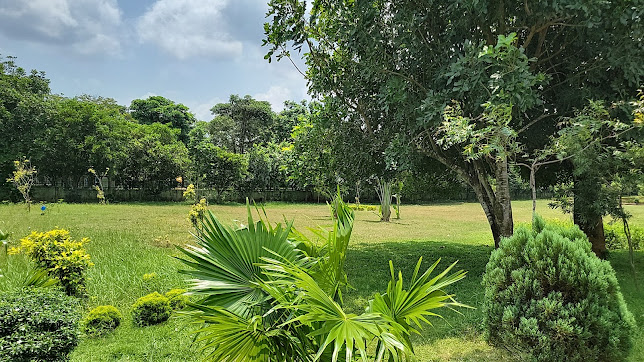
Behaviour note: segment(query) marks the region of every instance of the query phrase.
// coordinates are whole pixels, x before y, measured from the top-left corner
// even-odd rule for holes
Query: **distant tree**
[[[310,110],[306,101],[302,101],[298,103],[293,101],[288,100],[284,102],[284,109],[276,115],[272,128],[273,138],[276,143],[278,143],[291,140],[291,134],[295,126],[297,126],[302,118],[307,118],[310,113]]]
[[[87,169],[92,168],[102,170],[110,169],[119,159],[124,157],[125,147],[131,136],[131,130],[136,124],[130,121],[124,112],[125,108],[117,104],[113,99],[98,97],[83,96],[72,98],[65,98],[57,96],[52,96],[51,101],[54,106],[47,128],[33,141],[31,150],[38,155],[34,159],[42,165],[40,174],[47,177],[54,182],[62,180],[70,187],[77,187],[83,179],[87,177]]]
[[[193,172],[199,180],[201,185],[214,188],[217,193],[217,197],[221,198],[223,192],[231,188],[235,189],[240,186],[246,174],[248,166],[248,162],[245,155],[233,153],[226,150],[209,142],[202,142],[194,147],[191,151]]]
[[[14,168],[14,161],[25,157],[35,161],[40,156],[34,146],[34,142],[47,130],[53,110],[53,105],[49,100],[49,82],[44,73],[33,70],[29,73],[17,65],[15,56],[3,58],[0,54],[0,179],[8,178]],[[1,189],[9,190],[8,184],[2,183]]]
[[[255,145],[247,152],[248,170],[243,184],[243,188],[248,191],[262,191],[279,189],[288,186],[287,175],[288,167],[286,153],[289,151],[291,144],[284,142],[279,144],[271,142],[263,146],[261,145]]]
[[[215,117],[211,122],[210,133],[215,144],[221,147],[226,148],[234,153],[242,154],[251,148],[253,144],[265,143],[271,140],[272,136],[271,128],[274,120],[274,113],[269,102],[256,100],[248,95],[242,98],[237,95],[231,95],[228,103],[220,103],[211,108],[211,112]]]
[[[185,175],[188,169],[189,163],[188,151],[184,144],[178,139],[180,131],[158,123],[148,125],[136,125],[131,130],[132,136],[126,145],[125,157],[119,160],[114,169],[117,180],[127,188],[141,188],[150,194],[155,195],[175,184],[177,177]]]
[[[194,116],[185,105],[177,103],[161,96],[152,96],[145,99],[134,99],[129,107],[132,117],[142,124],[151,124],[156,122],[161,123],[180,130],[180,140],[185,143],[188,141],[188,134],[196,121]]]

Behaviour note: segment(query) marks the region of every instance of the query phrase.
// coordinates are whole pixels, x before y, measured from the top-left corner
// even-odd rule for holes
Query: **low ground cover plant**
[[[80,315],[78,300],[54,288],[27,288],[10,292],[0,293],[0,361],[53,361],[64,360],[77,344],[80,331],[79,325]]]
[[[461,271],[448,275],[455,263],[436,276],[431,277],[438,261],[424,272],[420,271],[422,258],[418,261],[410,280],[406,282],[390,261],[391,278],[385,293],[376,293],[361,315],[347,312],[343,307],[342,291],[349,285],[344,268],[346,254],[353,227],[354,211],[340,201],[332,210],[334,225],[332,230],[318,230],[317,235],[324,244],[320,247],[292,228],[292,223],[273,225],[261,218],[255,223],[248,207],[248,225],[241,228],[226,227],[210,212],[204,220],[202,232],[196,234],[196,245],[181,249],[185,255],[181,260],[190,268],[182,271],[190,277],[191,286],[188,291],[199,300],[190,304],[189,315],[204,325],[200,332],[200,340],[205,342],[206,359],[216,361],[262,361],[277,360],[300,361],[321,360],[325,361],[350,360],[355,356],[360,356],[362,360],[414,359],[414,350],[410,335],[423,327],[429,316],[436,316],[435,308],[463,306],[443,290],[465,277],[465,272]]]
[[[592,252],[587,237],[575,226],[569,227],[546,223],[539,217],[535,217],[532,228],[520,227],[511,238],[505,239],[491,255],[483,280],[485,288],[484,314],[488,340],[494,345],[521,352],[528,352],[536,361],[620,361],[626,358],[632,345],[631,335],[634,330],[634,320],[625,303],[614,271],[609,262],[601,260]]]
[[[39,267],[47,271],[50,276],[59,280],[63,288],[68,295],[81,296],[85,294],[86,278],[85,272],[89,267],[93,266],[89,255],[84,248],[84,245],[88,243],[90,239],[73,240],[70,235],[69,231],[62,229],[56,229],[46,232],[33,232],[25,238],[21,239],[18,247],[10,249],[10,254],[15,254],[23,252]]]
[[[157,324],[168,320],[172,313],[172,308],[169,300],[166,296],[162,295],[157,292],[152,293],[138,299],[132,306],[132,317],[135,324],[139,326],[147,326]]]
[[[91,310],[83,319],[81,323],[83,331],[90,336],[100,336],[117,328],[121,323],[122,319],[122,315],[116,307],[109,305],[102,305],[104,306],[99,306]]]

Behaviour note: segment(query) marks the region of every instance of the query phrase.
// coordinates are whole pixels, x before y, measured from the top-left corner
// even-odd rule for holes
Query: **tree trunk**
[[[427,153],[427,155],[437,160],[459,175],[473,190],[487,218],[493,236],[495,248],[499,247],[502,238],[512,236],[514,230],[509,183],[508,161],[507,157],[502,159],[472,160],[465,162],[446,155],[432,138],[429,137],[425,139],[430,147],[431,151],[427,151],[419,142],[419,148]],[[496,192],[489,181],[490,167],[497,182]]]
[[[592,250],[598,257],[604,259],[606,255],[606,245],[603,224],[603,220],[602,216],[595,216],[589,220],[583,220],[579,218],[578,214],[574,213],[574,221],[587,236],[591,244]]]
[[[485,213],[493,235],[495,248],[499,247],[502,238],[512,236],[514,230],[513,223],[513,219],[509,189],[509,180],[507,160],[502,160],[494,163],[497,183],[496,193],[494,191],[482,169],[483,166],[474,161],[473,163],[475,172],[477,177],[470,179],[470,183]]]
[[[532,203],[532,216],[533,220],[536,215],[536,175],[535,175],[537,170],[535,165],[534,162],[530,169],[530,172],[529,185],[531,189]]]

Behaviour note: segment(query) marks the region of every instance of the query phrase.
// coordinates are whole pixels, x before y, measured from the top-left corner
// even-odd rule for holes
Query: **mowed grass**
[[[177,317],[157,326],[141,328],[133,326],[130,317],[130,307],[137,298],[153,291],[165,292],[173,288],[185,287],[184,277],[177,272],[182,265],[172,257],[179,255],[174,246],[192,242],[191,228],[185,217],[191,206],[183,204],[122,204],[104,205],[82,204],[50,204],[43,216],[36,206],[29,214],[22,205],[0,205],[0,229],[12,232],[12,244],[33,230],[44,231],[57,227],[69,229],[75,238],[88,237],[92,239],[87,248],[95,265],[89,272],[87,308],[105,304],[115,305],[124,313],[125,321],[114,333],[102,338],[84,338],[71,356],[72,361],[189,361],[200,359],[199,345],[193,343],[195,326]],[[355,312],[361,312],[375,291],[384,291],[389,277],[388,260],[408,278],[419,257],[423,257],[425,267],[440,257],[442,268],[457,260],[458,267],[468,271],[468,276],[449,290],[462,302],[477,309],[460,309],[461,314],[447,310],[441,311],[445,319],[435,318],[415,339],[419,361],[510,361],[514,358],[503,351],[488,346],[483,339],[481,306],[484,292],[480,282],[493,244],[490,231],[480,205],[473,203],[451,203],[447,204],[403,206],[400,220],[382,224],[375,213],[366,211],[358,212],[347,262],[347,272],[353,288],[345,294],[346,307]],[[631,361],[644,361],[644,291],[636,288],[625,251],[610,253],[609,260],[617,271],[625,298],[640,327],[635,337],[636,345],[631,355]],[[265,206],[270,222],[294,219],[296,228],[305,232],[308,227],[331,226],[327,205],[276,204]],[[233,224],[247,223],[246,209],[244,205],[209,206],[220,220]],[[531,203],[526,200],[513,203],[516,224],[530,222]],[[547,201],[539,201],[538,212],[546,218],[570,219],[569,215],[547,208]],[[633,216],[632,225],[644,228],[644,206],[627,206]],[[644,271],[644,252],[638,251],[635,265]],[[10,265],[16,272],[25,266],[26,260],[19,258]],[[143,274],[155,273],[156,277],[144,282]],[[644,278],[639,273],[640,288],[644,288]]]

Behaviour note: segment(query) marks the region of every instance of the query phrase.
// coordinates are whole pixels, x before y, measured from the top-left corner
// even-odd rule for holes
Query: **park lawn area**
[[[71,361],[117,361],[122,360],[167,361],[199,359],[199,344],[193,343],[195,326],[178,317],[156,326],[142,328],[131,326],[130,307],[137,298],[154,291],[165,292],[173,288],[185,287],[183,276],[177,272],[182,265],[172,257],[179,254],[174,246],[191,242],[191,228],[186,218],[190,204],[50,204],[43,216],[36,205],[29,214],[23,205],[0,205],[0,229],[11,232],[13,244],[31,231],[46,231],[56,227],[69,229],[75,238],[89,237],[92,241],[86,246],[95,264],[89,271],[87,308],[111,303],[123,312],[125,320],[115,332],[103,338],[84,338],[71,356]],[[384,291],[389,277],[388,260],[409,279],[418,258],[423,257],[425,267],[440,257],[443,268],[458,259],[458,268],[469,271],[467,277],[448,290],[460,301],[476,309],[459,309],[460,314],[446,309],[441,311],[444,319],[433,318],[433,327],[427,326],[415,340],[416,352],[420,361],[511,361],[513,356],[484,343],[481,308],[484,292],[481,285],[482,275],[493,245],[490,231],[480,206],[475,203],[448,203],[444,204],[402,206],[401,219],[382,224],[375,212],[357,211],[352,241],[347,259],[347,274],[353,288],[344,295],[346,307],[358,313],[362,311],[374,291]],[[639,326],[630,361],[644,361],[644,279],[641,272],[644,268],[644,250],[636,253],[640,290],[636,288],[625,251],[610,252],[609,259],[616,271],[627,303]],[[267,217],[273,222],[293,219],[295,227],[312,235],[306,227],[331,226],[328,207],[324,205],[274,203],[266,205]],[[216,205],[208,207],[221,220],[228,223],[246,223],[246,209],[244,205]],[[531,201],[513,202],[515,224],[530,222]],[[570,216],[548,208],[546,200],[539,200],[538,212],[547,219],[569,220]],[[631,225],[644,228],[644,206],[626,206],[633,215]],[[19,256],[9,267],[18,273],[27,261]],[[142,275],[155,272],[155,277],[145,281]]]

